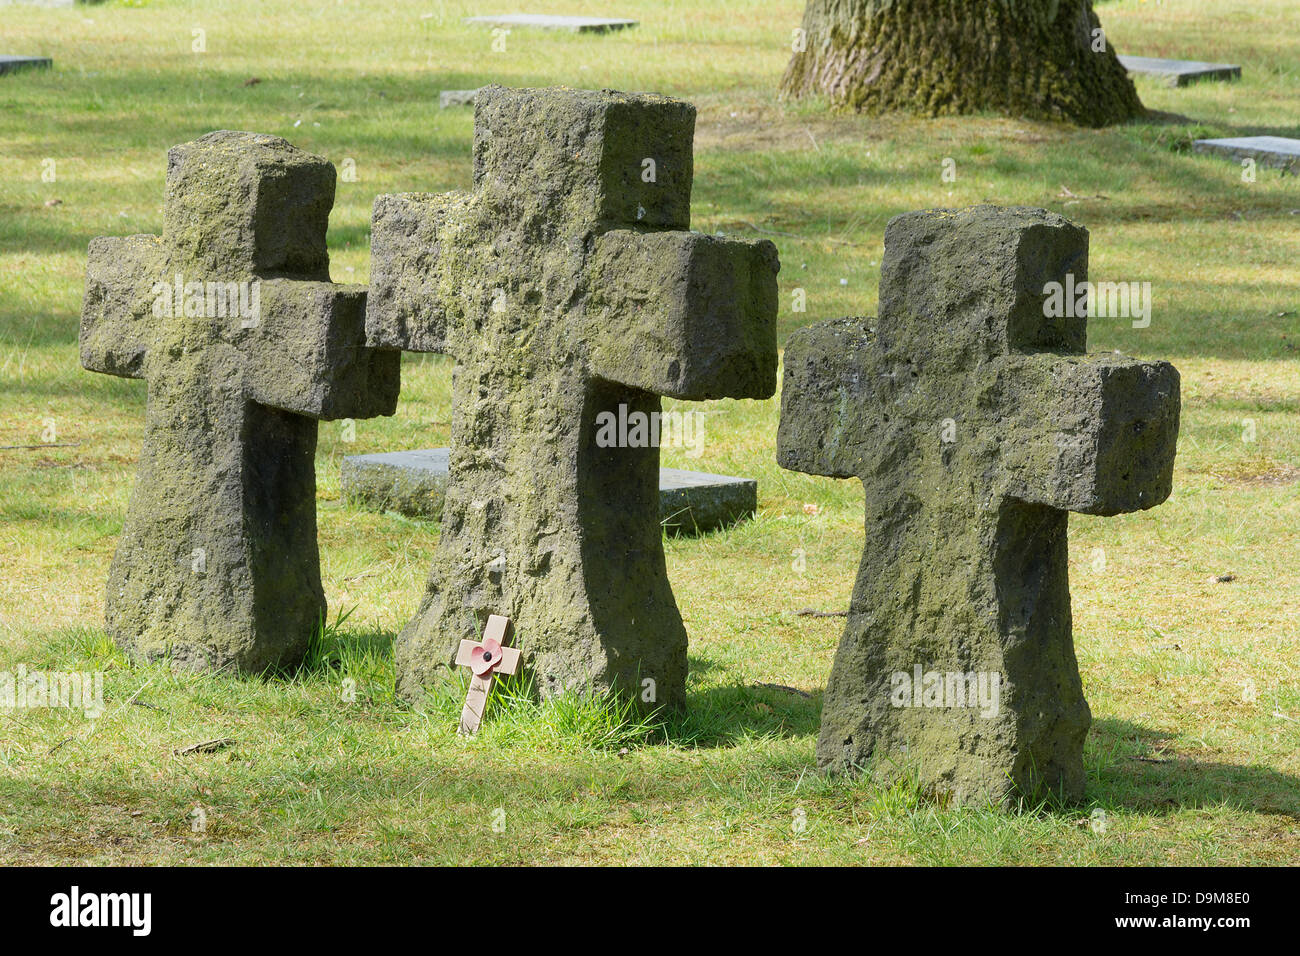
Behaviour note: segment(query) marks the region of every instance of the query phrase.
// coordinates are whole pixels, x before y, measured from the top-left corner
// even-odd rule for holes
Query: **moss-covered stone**
[[[814,93],[826,96],[834,106],[865,112],[903,111],[932,116],[988,111],[1033,118],[1064,120],[1088,126],[1103,126],[1129,119],[1144,113],[1135,89],[1109,42],[1104,42],[1091,0],[808,0],[803,19],[804,49],[796,48],[781,83],[782,94],[795,98]]]
[[[621,688],[647,705],[679,707],[684,703],[687,638],[666,573],[659,531],[658,447],[600,447],[596,416],[603,411],[658,412],[661,394],[681,399],[770,396],[775,390],[776,249],[771,243],[725,240],[688,233],[695,108],[666,97],[563,89],[515,90],[490,86],[476,97],[473,193],[381,195],[374,205],[368,342],[380,347],[454,354],[451,471],[438,550],[422,606],[397,641],[398,689],[413,698],[453,662],[459,640],[478,637],[489,613],[508,615],[543,694],[567,688]]]
[[[278,137],[225,130],[170,150],[163,237],[97,238],[90,243],[80,337],[82,365],[93,371],[147,380],[149,389],[144,447],[123,533],[111,566],[105,601],[108,632],[129,652],[148,658],[167,657],[180,667],[233,667],[251,672],[296,662],[325,613],[316,534],[314,458],[318,420],[393,414],[399,386],[398,356],[364,347],[365,288],[330,284],[324,236],[334,193],[334,168],[325,160],[300,151]],[[203,294],[188,315],[187,284],[221,283],[225,300]]]
[[[817,753],[819,766],[839,770],[865,769],[884,781],[915,772],[926,789],[964,803],[1006,805],[1050,791],[1069,800],[1083,795],[1082,745],[1090,720],[1073,651],[1067,564],[1068,511],[1107,515],[1153,507],[1170,495],[1179,415],[1179,375],[1170,363],[1084,353],[1085,319],[1044,318],[1045,283],[1087,278],[1087,231],[1042,210],[980,207],[899,215],[886,228],[879,320],[841,319],[798,331],[787,344],[777,460],[789,470],[863,480],[866,505],[866,544],[847,623],[827,687]],[[932,673],[983,675],[998,686],[992,706],[956,706],[953,695],[923,698],[915,677]]]

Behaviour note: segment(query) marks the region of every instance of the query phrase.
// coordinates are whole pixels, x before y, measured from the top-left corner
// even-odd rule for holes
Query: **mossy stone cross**
[[[1170,495],[1179,415],[1179,375],[1170,363],[1085,353],[1086,316],[1047,318],[1044,307],[1048,283],[1087,279],[1087,231],[1043,210],[980,208],[903,214],[887,225],[880,289],[880,316],[872,330],[863,320],[834,320],[792,334],[787,346],[778,441],[778,462],[788,470],[861,480],[865,488],[866,542],[847,622],[827,686],[817,754],[821,767],[869,770],[886,780],[914,772],[924,788],[965,804],[1013,804],[1020,796],[1083,796],[1082,745],[1090,721],[1072,644],[1067,545],[1067,512],[1108,515],[1154,507]]]
[[[333,165],[276,137],[223,130],[169,150],[163,235],[95,239],[90,243],[80,335],[82,365],[89,370],[148,381],[145,438],[125,525],[112,563],[105,600],[107,630],[128,652],[196,668],[232,666],[250,672],[297,661],[326,612],[317,545],[314,460],[318,420],[393,414],[399,387],[398,356],[364,347],[365,288],[330,283],[325,234],[336,185]]]
[[[476,98],[472,192],[380,196],[373,211],[371,296],[367,309],[367,341],[382,348],[446,353],[454,357],[450,471],[441,534],[424,602],[396,644],[398,683],[403,695],[415,696],[453,664],[460,641],[473,639],[489,613],[508,613],[541,691],[621,688],[647,708],[684,703],[687,636],[667,577],[657,510],[659,447],[604,447],[597,440],[597,415],[659,412],[661,396],[692,400],[769,397],[775,390],[776,249],[772,244],[711,237],[688,231],[695,110],[686,103],[658,96],[559,89],[519,90],[488,86]]]

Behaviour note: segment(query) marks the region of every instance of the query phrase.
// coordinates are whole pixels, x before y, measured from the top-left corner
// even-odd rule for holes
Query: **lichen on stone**
[[[1170,495],[1179,416],[1179,375],[1170,363],[1085,353],[1085,318],[1056,321],[1044,317],[1045,284],[1071,274],[1086,281],[1087,231],[1043,210],[984,207],[905,214],[890,221],[886,231],[878,320],[836,319],[794,332],[786,346],[777,462],[791,470],[863,481],[866,541],[846,624],[825,693],[817,756],[819,766],[838,772],[867,772],[886,782],[912,773],[926,790],[959,803],[1011,805],[1049,793],[1071,801],[1084,793],[1083,742],[1090,720],[1072,644],[1067,551],[1068,511],[1106,515],[1154,507]],[[919,674],[996,676],[997,707],[899,705],[897,691]]]
[[[518,643],[543,695],[570,689],[619,689],[645,708],[684,706],[687,637],[667,576],[659,524],[659,448],[602,448],[595,440],[597,416],[604,411],[659,412],[661,394],[686,399],[771,396],[775,389],[776,250],[770,243],[704,237],[688,232],[695,110],[686,103],[655,95],[561,89],[520,90],[489,86],[475,97],[474,188],[465,193],[381,195],[374,206],[368,342],[380,348],[446,352],[454,356],[450,470],[440,539],[423,602],[396,645],[399,691],[415,699],[451,667],[460,641],[478,637],[489,613],[511,617]]]
[[[327,161],[296,149],[278,137],[222,130],[169,151],[163,235],[91,240],[80,332],[81,363],[88,370],[147,380],[146,437],[124,527],[111,567],[105,597],[106,629],[130,654],[192,668],[234,668],[253,672],[297,662],[326,613],[317,548],[314,462],[318,419],[357,418],[394,413],[399,384],[398,359],[364,344],[365,288],[330,284],[324,234],[334,194],[334,169]],[[192,316],[158,306],[174,284],[243,283],[256,291],[257,311],[233,315],[225,308]]]

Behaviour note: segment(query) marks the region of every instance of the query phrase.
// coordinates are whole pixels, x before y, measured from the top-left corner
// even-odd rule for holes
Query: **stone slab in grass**
[[[362,507],[373,510],[392,510],[410,517],[437,519],[441,516],[449,471],[449,448],[419,450],[344,457],[340,480],[345,497]],[[661,467],[659,486],[660,521],[674,533],[693,534],[708,532],[752,516],[757,508],[757,482],[753,479]]]
[[[1203,80],[1228,80],[1240,78],[1241,70],[1239,65],[1121,55],[1117,58],[1129,73],[1150,76],[1164,80],[1168,86],[1180,87]]]
[[[449,470],[449,448],[432,448],[419,450],[350,456],[344,457],[341,468],[341,488],[346,499],[368,510],[384,511],[391,510],[410,517],[436,519],[441,518]]]
[[[633,19],[575,16],[520,14],[469,17],[463,22],[508,27],[526,27],[586,33],[601,33],[630,28],[639,24]]]
[[[444,90],[440,92],[439,104],[441,108],[464,106],[473,106],[479,89],[452,90]]]
[[[38,57],[7,55],[0,55],[0,75],[16,72],[27,69],[49,69],[52,65],[52,59],[47,57]]]
[[[659,491],[661,523],[673,533],[698,534],[724,527],[754,515],[757,507],[757,481],[753,479],[661,467]]]
[[[1240,159],[1253,158],[1266,165],[1287,168],[1300,164],[1300,139],[1272,136],[1244,137],[1201,140],[1195,141],[1194,148],[1197,152],[1218,154]]]

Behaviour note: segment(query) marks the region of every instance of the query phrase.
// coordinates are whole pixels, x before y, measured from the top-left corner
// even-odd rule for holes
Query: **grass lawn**
[[[1187,151],[1199,135],[1300,135],[1295,0],[1215,0],[1183,5],[1120,0],[1097,7],[1110,40],[1121,52],[1241,63],[1242,81],[1170,89],[1139,78],[1139,93],[1159,119],[1100,131],[994,117],[931,120],[827,115],[818,103],[779,104],[774,96],[803,0],[530,2],[530,11],[635,16],[639,28],[603,37],[514,30],[497,54],[489,30],[460,23],[480,2],[136,1],[53,10],[9,6],[0,12],[0,53],[52,55],[55,69],[0,77],[0,446],[52,446],[0,450],[0,670],[105,670],[107,711],[96,723],[65,711],[0,711],[0,862],[35,863],[1288,863],[1300,856],[1300,178],[1261,168],[1251,184],[1236,163]],[[337,422],[321,425],[318,500],[324,583],[333,614],[349,610],[298,675],[276,679],[183,675],[126,662],[102,632],[102,589],[124,515],[143,432],[145,384],[81,371],[76,346],[86,246],[91,237],[160,231],[166,148],[223,127],[277,134],[358,174],[340,185],[329,232],[334,280],[367,281],[370,206],[377,193],[468,187],[473,111],[437,108],[438,90],[493,83],[663,91],[698,105],[693,227],[776,241],[782,257],[780,333],[826,318],[874,312],[885,221],[904,210],[985,202],[1047,207],[1089,227],[1093,280],[1150,281],[1155,304],[1148,329],[1117,319],[1092,322],[1090,347],[1172,360],[1183,374],[1183,416],[1173,497],[1154,511],[1108,519],[1072,516],[1070,550],[1075,642],[1094,723],[1086,744],[1088,803],[1010,815],[927,805],[910,789],[819,777],[812,760],[823,689],[843,620],[795,615],[796,610],[846,608],[863,541],[861,485],[785,472],[774,463],[778,402],[711,402],[703,457],[665,450],[665,464],[759,478],[759,516],[724,533],[666,543],[670,576],[691,637],[690,715],[661,728],[621,725],[589,701],[497,697],[478,739],[457,738],[455,687],[414,710],[394,700],[390,640],[416,608],[439,528],[341,503],[337,470],[343,455],[447,443],[450,364],[439,356],[406,355],[397,416],[357,423],[353,441]],[[215,753],[174,756],[173,749],[220,736],[236,743]],[[792,312],[795,288],[806,290],[807,312]],[[755,685],[790,684],[810,697]]]

